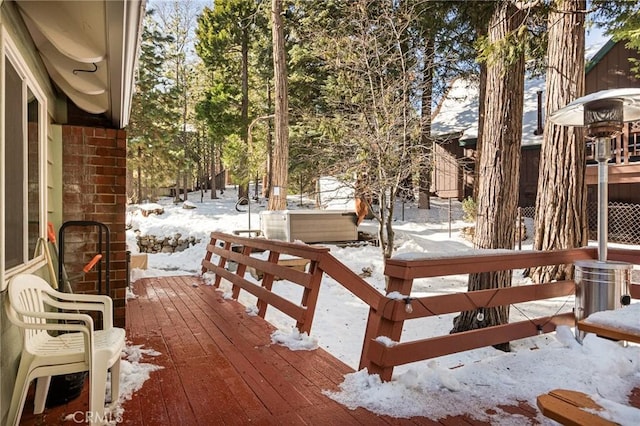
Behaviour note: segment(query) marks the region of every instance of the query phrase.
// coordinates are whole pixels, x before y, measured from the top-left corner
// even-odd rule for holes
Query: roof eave
[[[146,0],[89,0],[77,3],[69,0],[32,1],[28,0],[16,0],[23,19],[50,78],[79,108],[91,114],[104,114],[115,128],[123,128],[128,124],[134,87],[134,79],[139,51]]]
[[[130,116],[131,102],[134,91],[135,76],[141,36],[142,21],[144,17],[145,6],[146,0],[124,1],[106,1],[106,17],[108,24],[109,39],[108,52],[110,58],[109,71],[110,86],[111,120],[117,128],[124,128],[128,124]]]

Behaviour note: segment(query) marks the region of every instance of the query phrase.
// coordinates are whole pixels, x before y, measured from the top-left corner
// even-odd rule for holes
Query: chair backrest
[[[27,345],[30,340],[41,334],[47,334],[47,330],[29,327],[37,324],[42,324],[46,323],[46,319],[33,317],[30,313],[43,313],[48,311],[45,301],[49,299],[48,295],[55,292],[45,280],[35,275],[29,274],[19,274],[11,279],[8,286],[7,311],[7,315],[10,321],[21,328],[24,334],[24,344]]]

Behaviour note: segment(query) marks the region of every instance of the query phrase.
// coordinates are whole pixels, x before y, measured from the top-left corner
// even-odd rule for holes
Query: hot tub
[[[349,211],[327,210],[280,210],[276,211],[260,211],[260,228],[265,238],[292,242],[297,240],[307,243],[353,241],[358,240],[358,234],[356,222],[357,218],[355,212]]]

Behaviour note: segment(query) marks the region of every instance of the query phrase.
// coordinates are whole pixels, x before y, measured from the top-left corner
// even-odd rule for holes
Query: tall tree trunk
[[[475,249],[512,249],[515,238],[515,220],[517,208],[523,107],[524,67],[524,57],[521,53],[516,57],[507,57],[506,48],[488,61],[483,139],[479,175],[479,194],[477,202],[478,210],[474,240]],[[523,24],[524,12],[517,9],[509,2],[501,2],[496,8],[490,22],[488,34],[490,43],[495,45],[514,33]],[[495,308],[482,308],[461,313],[454,321],[453,332],[457,332],[501,324],[508,322],[508,305]],[[511,271],[504,272],[469,274],[468,291],[511,286]],[[506,342],[498,347],[503,350],[509,350],[509,344]]]
[[[548,119],[544,128],[544,137],[541,152],[539,178],[537,192],[534,241],[534,249],[539,250],[567,249],[587,245],[588,238],[586,209],[585,158],[585,143],[582,129],[578,127],[555,126]],[[584,27],[586,2],[573,0],[555,0],[555,7],[549,15],[548,67],[546,81],[546,116],[584,94],[584,68],[585,40]],[[573,274],[573,265],[557,265],[531,269],[530,275],[534,282],[570,279]],[[568,45],[565,40],[573,40]]]
[[[487,66],[484,61],[480,63],[479,92],[478,131],[476,146],[477,159],[476,157],[476,164],[479,165],[481,161],[482,149],[483,133],[485,118],[485,107],[487,75]],[[475,167],[474,174],[473,200],[478,200],[479,184],[479,167]],[[477,37],[486,35],[488,29],[486,25],[478,25],[477,30]]]
[[[429,35],[424,35],[424,65],[422,95],[422,116],[420,168],[418,207],[420,209],[430,209],[430,196],[433,150],[433,141],[431,137],[431,126],[433,83],[434,51],[434,43],[433,38]]]
[[[266,177],[263,183],[263,197],[269,198],[270,190],[272,185],[273,151],[273,136],[271,120],[267,122],[266,152],[267,154],[266,169],[265,173]],[[268,80],[267,82],[267,101],[268,111],[271,112],[272,103],[271,94],[271,87]]]
[[[188,199],[188,176],[186,172],[184,172],[183,175],[183,191],[184,197],[183,201],[187,201]]]
[[[242,93],[241,106],[241,118],[242,126],[241,137],[245,147],[248,149],[249,103],[248,61],[249,49],[249,29],[245,28],[242,36],[241,47],[242,62],[241,67],[241,89]],[[249,199],[249,193],[248,184],[249,179],[248,158],[245,151],[241,157],[242,161],[241,182],[238,188],[238,199],[245,198]]]
[[[477,136],[476,149],[477,156],[476,161],[477,166],[481,163],[483,139],[483,133],[485,118],[485,106],[487,78],[487,66],[483,61],[480,65],[479,92],[479,96],[478,127],[479,131]],[[480,168],[476,166],[474,173],[473,200],[478,200],[479,190],[479,179],[480,181],[479,172]]]
[[[186,78],[186,72],[184,72],[183,78],[185,87],[184,91],[183,108],[183,120],[182,139],[184,152],[183,165],[182,163],[183,175],[183,190],[184,196],[183,201],[187,201],[188,197],[187,180],[187,174],[189,158],[189,151],[187,131],[187,112],[188,92],[186,88],[187,79]]]
[[[142,176],[141,166],[142,160],[142,149],[139,145],[138,148],[137,152],[138,156],[137,173],[138,180],[137,197],[137,201],[135,201],[139,204],[142,203],[142,181],[143,183]]]
[[[270,193],[268,210],[282,210],[286,208],[288,172],[288,108],[287,85],[287,73],[284,40],[284,34],[282,14],[282,0],[272,0],[272,31],[273,47],[275,106],[275,117],[274,121],[275,133],[275,139],[273,157],[273,167],[272,184]]]
[[[210,158],[211,164],[210,162],[211,185],[211,199],[217,199],[217,184],[216,180],[217,176],[216,163],[216,153],[215,142],[212,140],[210,144]]]

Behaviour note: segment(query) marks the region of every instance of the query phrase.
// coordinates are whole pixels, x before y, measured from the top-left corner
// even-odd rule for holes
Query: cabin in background
[[[478,95],[478,83],[465,79],[456,79],[434,113],[432,132],[435,141],[431,192],[440,197],[462,200],[473,195],[477,135]],[[622,134],[616,138],[612,144],[613,152],[609,167],[609,180],[610,222],[619,222],[617,227],[623,230],[633,223],[640,206],[640,122],[625,123]],[[525,96],[520,174],[519,206],[526,208],[535,206],[542,139],[545,84],[543,78],[527,78],[525,82]],[[609,89],[628,87],[640,87],[640,79],[633,74],[630,58],[640,59],[640,53],[626,48],[624,41],[616,42],[610,40],[599,50],[588,63],[585,70],[585,86],[586,94]],[[587,140],[587,164],[586,175],[590,229],[595,232],[597,220],[597,163],[594,158],[593,143]],[[614,229],[611,238],[615,240],[616,231]],[[640,243],[640,234],[635,237]]]
[[[432,123],[432,134],[435,140],[431,191],[440,198],[454,198],[462,200],[473,195],[474,175],[477,157],[476,149],[478,130],[478,81],[460,78],[453,82],[448,92],[438,107]],[[529,78],[525,79],[522,146],[520,174],[520,206],[530,206],[535,204],[540,148],[543,130],[543,98],[545,83],[543,78]]]
[[[640,121],[625,123],[622,134],[616,138],[612,146],[614,154],[609,166],[609,200],[625,203],[640,203]],[[626,49],[624,41],[616,42],[609,40],[586,66],[585,85],[587,94],[605,90],[625,87],[636,88],[640,87],[640,79],[632,70],[631,58],[640,60],[640,53],[634,50]],[[592,142],[587,142],[587,151],[588,165],[586,175],[586,180],[589,187],[589,199],[597,198],[597,164],[594,158],[593,146]]]

